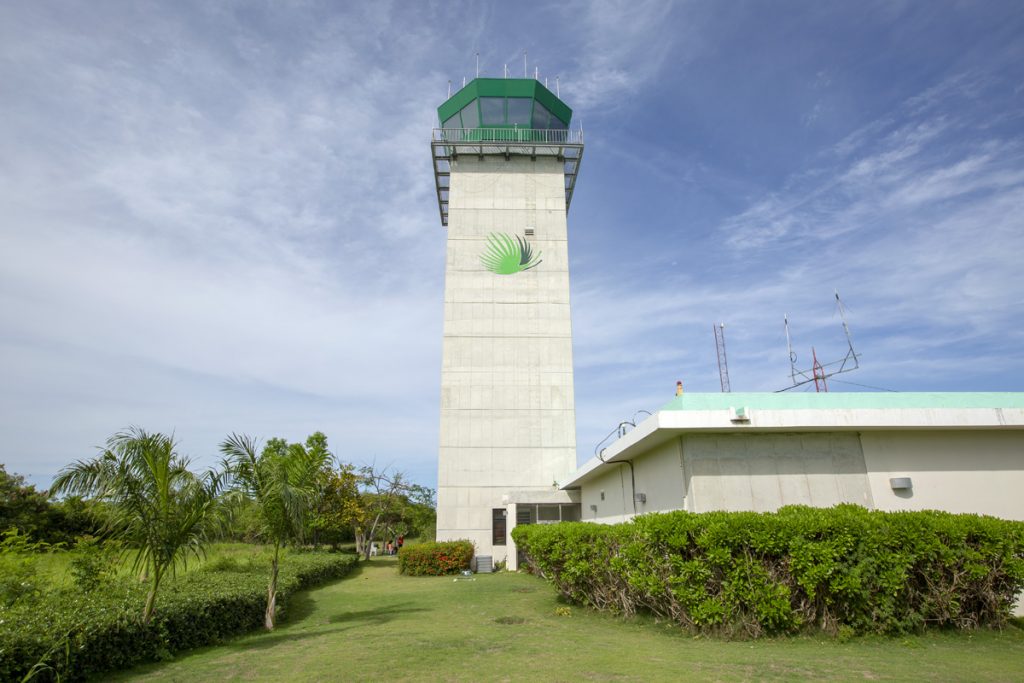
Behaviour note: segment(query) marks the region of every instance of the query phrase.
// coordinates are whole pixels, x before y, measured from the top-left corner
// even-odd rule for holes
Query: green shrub
[[[764,634],[819,630],[834,634],[903,633],[931,626],[962,628],[1007,624],[1015,598],[1024,588],[1024,523],[973,515],[958,515],[934,511],[888,513],[868,510],[851,504],[827,509],[791,506],[774,513],[726,512],[649,514],[624,524],[607,526],[588,523],[518,526],[512,533],[518,547],[526,553],[530,569],[548,578],[571,601],[628,615],[641,610],[671,620],[691,630],[754,637]]]
[[[0,610],[0,680],[18,680],[42,659],[52,670],[43,670],[35,680],[82,680],[102,672],[127,668],[142,662],[165,659],[178,651],[212,643],[262,627],[266,603],[267,567],[238,563],[235,571],[223,565],[213,570],[202,568],[171,578],[158,599],[156,615],[147,626],[139,620],[147,586],[131,579],[122,579],[93,591],[69,590],[55,591],[29,606]],[[278,605],[285,611],[294,592],[346,575],[356,563],[355,556],[323,553],[293,553],[282,562],[278,586]]]
[[[83,590],[90,591],[95,590],[115,578],[118,572],[118,562],[121,546],[119,542],[111,540],[104,542],[94,536],[82,536],[77,539],[75,550],[69,561],[69,570],[77,586]]]
[[[398,554],[399,572],[408,575],[442,575],[456,573],[469,568],[474,554],[474,546],[469,540],[459,540],[446,542],[429,542],[403,546]]]
[[[22,533],[13,526],[0,534],[0,609],[8,609],[16,604],[35,600],[39,595],[40,591],[34,554],[59,550],[62,544],[54,545],[41,541],[32,542],[28,534]]]

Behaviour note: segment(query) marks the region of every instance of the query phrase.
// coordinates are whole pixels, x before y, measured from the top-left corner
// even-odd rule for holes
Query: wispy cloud
[[[239,400],[238,383],[280,393],[281,421],[264,429],[286,428],[291,411],[310,411],[310,403],[292,397],[319,397],[313,420],[338,437],[372,421],[401,392],[434,395],[439,365],[444,233],[437,224],[426,141],[440,78],[403,78],[404,66],[421,63],[438,45],[417,21],[395,26],[393,14],[373,6],[343,17],[289,14],[283,36],[273,14],[245,23],[231,10],[180,12],[168,7],[137,23],[103,10],[81,17],[86,24],[111,23],[87,34],[80,23],[36,9],[31,18],[8,7],[3,69],[16,89],[0,106],[6,125],[0,136],[0,204],[6,208],[3,226],[4,266],[0,273],[5,394],[39,402],[34,386],[49,385],[48,401],[82,392],[81,377],[49,371],[39,362],[41,351],[139,378],[90,374],[94,394],[136,405],[151,377],[172,374],[206,378],[199,384],[173,382],[175,401],[209,406],[213,395]],[[376,446],[389,454],[411,449],[428,480],[435,452],[429,441],[393,433]],[[220,432],[232,421],[245,422],[252,404],[221,405]],[[94,426],[93,444],[139,411],[124,407],[114,419]],[[380,61],[382,48],[395,30],[411,38],[407,48]],[[73,455],[66,447],[50,451],[45,466],[52,470]],[[36,430],[49,419],[42,403],[34,403]],[[28,20],[34,25],[31,34],[12,30]],[[26,443],[10,443],[10,457]],[[218,436],[204,432],[208,449]],[[131,39],[117,33],[129,23]],[[206,40],[208,30],[224,40]]]
[[[663,66],[667,57],[675,51],[679,59],[697,49],[698,34],[684,23],[666,21],[673,11],[681,12],[685,7],[661,0],[628,1],[624,0],[601,0],[593,3],[585,0],[565,3],[559,7],[564,21],[568,22],[580,36],[572,51],[575,56],[575,67],[565,84],[566,99],[583,112],[596,108],[610,110],[626,104],[628,96],[647,86]]]
[[[630,412],[670,398],[673,379],[684,378],[693,390],[717,390],[717,366],[710,327],[713,322],[726,321],[734,389],[773,390],[787,386],[789,370],[780,320],[788,312],[801,359],[816,345],[820,357],[839,358],[845,353],[845,337],[830,303],[833,288],[838,288],[852,308],[850,318],[858,351],[865,357],[861,372],[841,378],[856,384],[905,390],[985,386],[980,377],[1016,376],[1024,369],[1019,322],[1024,312],[1024,276],[1018,264],[1024,245],[1024,143],[1018,132],[987,128],[988,110],[960,106],[967,87],[975,98],[974,83],[957,77],[911,98],[820,153],[814,166],[798,170],[719,225],[714,242],[701,244],[704,263],[695,270],[640,282],[597,276],[576,284],[577,363],[587,384],[578,393],[588,422],[580,430],[591,435]],[[614,413],[596,397],[612,393],[626,398]]]
[[[734,387],[779,389],[788,371],[780,316],[790,312],[801,355],[813,344],[826,356],[845,344],[830,307],[833,287],[849,302],[855,338],[865,356],[863,382],[896,388],[938,387],[973,358],[965,388],[1006,387],[1024,375],[1021,344],[1022,153],[1019,59],[999,40],[951,43],[945,66],[922,68],[915,50],[879,84],[906,89],[898,106],[841,107],[833,93],[851,88],[850,63],[870,66],[877,49],[851,41],[848,55],[818,33],[845,21],[831,5],[791,22],[755,7],[656,2],[577,2],[520,7],[491,3],[341,5],[314,1],[294,4],[6,4],[0,7],[0,385],[0,459],[18,472],[48,474],[130,422],[179,433],[187,452],[205,457],[229,429],[297,439],[323,428],[346,459],[394,459],[425,483],[432,480],[436,460],[445,231],[438,225],[427,139],[448,80],[471,74],[477,49],[486,75],[500,75],[502,60],[518,66],[525,47],[545,78],[560,74],[563,98],[586,120],[603,117],[589,149],[573,210],[573,296],[580,455],[619,419],[670,397],[676,378],[693,390],[718,389],[710,323],[726,321]],[[858,11],[879,30],[914,18],[886,4]],[[763,164],[782,117],[800,131],[776,162]],[[948,9],[936,15],[960,37],[963,14]],[[969,15],[984,24],[1013,25],[986,9]],[[794,41],[756,40],[786,26]],[[861,92],[875,88],[869,68]],[[794,96],[797,81],[813,91]]]

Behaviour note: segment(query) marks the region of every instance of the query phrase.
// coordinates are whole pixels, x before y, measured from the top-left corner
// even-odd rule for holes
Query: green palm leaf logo
[[[540,258],[541,251],[534,253],[532,246],[522,238],[518,236],[513,237],[504,233],[492,233],[488,235],[486,251],[480,258],[482,265],[491,272],[502,275],[516,273],[530,269],[542,262]]]

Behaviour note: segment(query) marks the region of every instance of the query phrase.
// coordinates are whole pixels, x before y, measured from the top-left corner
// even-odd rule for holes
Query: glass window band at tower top
[[[438,108],[438,118],[443,129],[513,128],[539,130],[567,130],[571,120],[572,110],[539,82],[533,79],[498,79],[476,78],[456,93]]]

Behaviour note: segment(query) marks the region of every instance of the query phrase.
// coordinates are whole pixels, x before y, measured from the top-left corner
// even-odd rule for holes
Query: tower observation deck
[[[535,79],[475,79],[438,108],[439,127],[433,131],[431,146],[440,217],[447,229],[441,383],[440,438],[438,457],[437,540],[470,539],[478,554],[515,568],[518,561],[510,531],[515,525],[581,519],[578,499],[554,486],[575,471],[576,458],[567,215],[583,153],[582,133],[568,130],[573,111]]]
[[[451,161],[461,155],[502,155],[508,158],[514,155],[554,157],[564,164],[566,211],[570,205],[583,153],[583,129],[569,130],[572,110],[540,82],[533,79],[476,78],[456,93],[437,109],[441,127],[433,130],[431,142],[436,192],[442,225],[447,226],[451,172]]]

